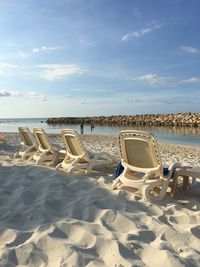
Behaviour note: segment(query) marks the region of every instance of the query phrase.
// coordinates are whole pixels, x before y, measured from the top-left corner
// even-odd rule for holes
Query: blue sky
[[[0,17],[0,117],[40,117],[63,116],[81,116],[152,113],[200,112],[200,18],[199,14],[200,6],[200,0],[148,0],[16,0],[1,0]]]

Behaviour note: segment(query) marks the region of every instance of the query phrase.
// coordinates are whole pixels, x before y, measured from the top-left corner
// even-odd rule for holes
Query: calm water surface
[[[159,140],[177,143],[196,145],[200,146],[200,128],[186,127],[162,127],[151,126],[153,127],[143,126],[96,126],[92,130],[90,125],[84,125],[84,134],[105,135],[117,135],[120,130],[128,129],[132,129],[143,130],[150,132],[155,135],[155,137]],[[0,132],[18,132],[18,127],[21,126],[29,127],[31,131],[35,127],[39,127],[44,129],[48,133],[59,133],[63,129],[68,128],[72,128],[76,130],[80,133],[80,125],[74,125],[66,124],[56,125],[46,124],[46,118],[38,118],[32,119],[28,119],[0,119]]]

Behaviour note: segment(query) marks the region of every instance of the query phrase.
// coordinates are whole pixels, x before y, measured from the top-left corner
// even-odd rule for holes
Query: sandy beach
[[[19,134],[6,133],[7,140],[6,144],[0,143],[0,266],[5,267],[23,266],[36,267],[55,267],[60,266],[64,267],[95,266],[118,267],[147,267],[174,267],[191,266],[196,267],[200,266],[200,180],[197,179],[195,186],[185,191],[179,188],[175,200],[168,194],[164,200],[160,202],[145,201],[139,196],[127,191],[113,191],[111,187],[113,176],[114,168],[108,168],[86,174],[76,175],[69,175],[51,168],[41,167],[13,158],[14,153],[18,151],[20,141]],[[200,168],[200,147],[166,143],[159,143],[163,164],[167,165],[178,160],[184,165]],[[108,136],[83,135],[82,137],[85,147],[92,152],[107,151],[119,159],[119,151],[116,137]],[[56,135],[50,135],[50,140],[57,146],[62,147],[63,143],[60,137]]]

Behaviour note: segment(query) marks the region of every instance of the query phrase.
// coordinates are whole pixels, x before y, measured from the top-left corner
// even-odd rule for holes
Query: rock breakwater
[[[86,124],[103,125],[128,125],[157,126],[177,126],[177,127],[181,126],[200,127],[200,113],[178,113],[174,114],[154,114],[132,115],[123,115],[103,116],[81,117],[66,117],[52,118],[48,118],[46,122],[49,124],[78,124],[82,123]]]

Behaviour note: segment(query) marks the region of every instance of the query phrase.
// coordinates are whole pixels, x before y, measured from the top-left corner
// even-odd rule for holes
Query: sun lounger
[[[127,130],[119,132],[119,145],[121,157],[121,162],[124,169],[118,178],[114,180],[113,185],[113,189],[119,189],[125,187],[130,187],[141,190],[143,197],[147,199],[154,198],[161,200],[165,197],[167,189],[175,167],[180,167],[180,163],[176,163],[170,166],[168,174],[166,177],[163,173],[163,168],[159,151],[158,146],[156,140],[153,135],[149,133],[140,131],[132,130]],[[156,193],[156,187],[159,192],[157,196],[151,192]]]
[[[43,129],[38,128],[34,128],[33,131],[35,135],[38,142],[38,149],[36,152],[29,160],[33,160],[35,161],[37,165],[39,165],[45,162],[49,162],[49,166],[55,166],[61,161],[64,159],[66,151],[64,150],[59,150],[54,147],[53,147],[48,138],[48,137]]]
[[[38,145],[34,137],[30,131],[27,127],[19,127],[18,129],[20,134],[21,140],[20,147],[20,151],[16,153],[15,153],[14,157],[17,158],[27,159],[33,155],[37,150],[38,149]]]
[[[56,169],[61,169],[67,172],[69,172],[83,170],[86,172],[88,172],[92,170],[94,166],[108,165],[109,164],[116,162],[116,160],[113,156],[108,153],[103,151],[99,153],[97,153],[93,155],[89,155],[89,154],[84,147],[80,139],[78,133],[74,130],[70,129],[66,129],[61,131],[61,134],[63,138],[64,143],[66,147],[67,152],[66,156],[62,162],[56,166]]]

